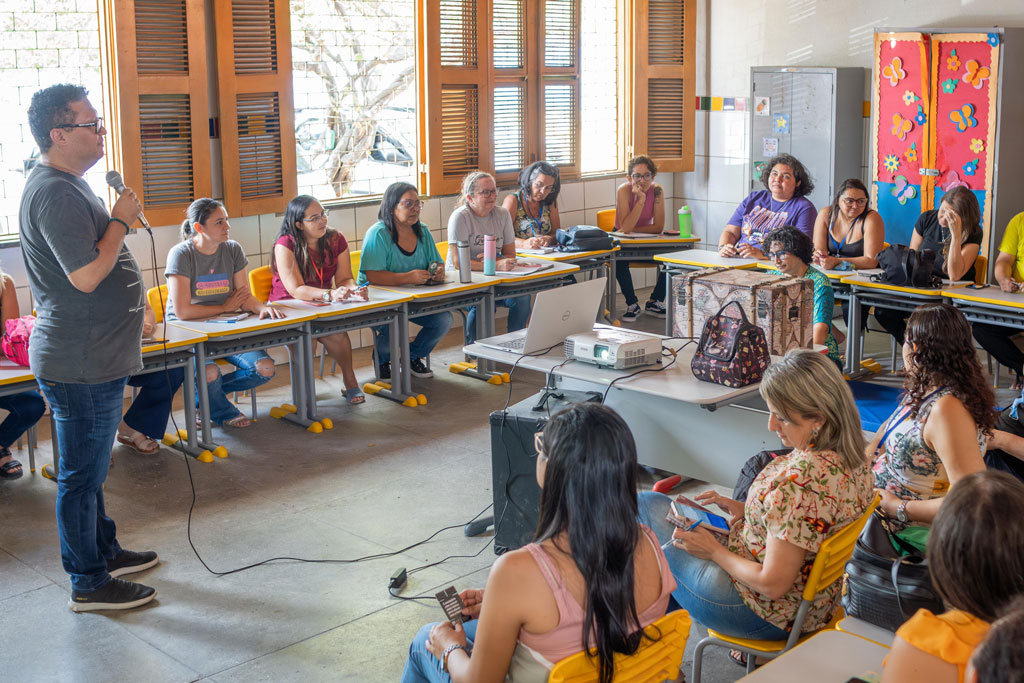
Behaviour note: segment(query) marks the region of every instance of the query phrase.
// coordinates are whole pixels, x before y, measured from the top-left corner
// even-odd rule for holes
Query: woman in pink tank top
[[[660,234],[665,226],[664,192],[661,186],[654,182],[657,172],[657,166],[648,156],[637,156],[628,162],[627,181],[619,186],[616,191],[615,230],[626,233],[648,233],[652,235]],[[634,288],[630,268],[630,261],[623,258],[616,261],[616,280],[625,299],[626,310],[621,317],[622,322],[633,322],[643,312],[656,317],[665,318],[666,312],[664,304],[666,285],[665,279],[659,272],[654,289],[642,311]]]
[[[554,663],[584,649],[584,643],[598,651],[602,681],[612,681],[614,652],[633,654],[645,638],[641,629],[663,615],[676,584],[652,531],[637,522],[637,467],[635,443],[626,423],[612,410],[598,403],[577,404],[555,415],[536,437],[538,482],[542,489],[536,542],[501,556],[491,568],[486,589],[461,592],[467,623],[454,627],[448,622],[424,626],[413,640],[402,679],[403,683],[448,681],[482,683],[510,680],[519,683],[545,682]]]

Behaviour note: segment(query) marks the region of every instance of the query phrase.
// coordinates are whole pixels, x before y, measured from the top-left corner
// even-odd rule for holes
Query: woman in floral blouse
[[[732,516],[729,534],[720,540],[703,528],[685,532],[666,521],[670,498],[650,491],[639,494],[640,520],[652,528],[663,542],[674,537],[676,546],[665,551],[678,587],[672,596],[697,621],[714,630],[737,637],[785,640],[795,617],[810,568],[824,539],[861,516],[873,498],[872,481],[865,461],[859,416],[852,396],[837,366],[825,356],[808,350],[794,350],[768,368],[759,389],[770,410],[768,425],[792,451],[768,464],[752,484],[745,504],[709,490],[695,498],[699,503],[714,504]],[[818,630],[828,622],[839,600],[839,581],[818,597],[807,615],[803,631]]]
[[[903,349],[904,364],[907,372],[906,395],[898,408],[878,431],[869,448],[876,485],[882,492],[881,508],[900,528],[915,523],[929,524],[935,516],[949,487],[968,474],[986,469],[982,458],[986,440],[996,421],[994,394],[974,352],[970,326],[961,312],[949,304],[928,304],[915,310],[908,320]]]

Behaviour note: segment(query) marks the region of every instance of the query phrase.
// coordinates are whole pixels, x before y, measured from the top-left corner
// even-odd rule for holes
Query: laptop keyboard
[[[522,350],[525,346],[526,338],[524,336],[513,339],[504,341],[498,344],[500,347],[512,350]]]

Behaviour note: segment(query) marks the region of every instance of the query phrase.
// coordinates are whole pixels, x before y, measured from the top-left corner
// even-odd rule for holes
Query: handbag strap
[[[724,310],[730,306],[736,306],[740,312],[741,325],[736,330],[737,339],[743,330],[749,327],[759,328],[751,323],[749,321],[744,310],[737,300],[729,302],[722,306],[716,314],[706,323],[702,332],[698,348],[699,351],[709,357],[724,362],[732,362],[737,351],[737,340],[734,340],[732,347],[727,355],[719,355],[708,352],[706,347],[707,336],[711,328],[718,325],[717,321],[721,318],[728,317],[723,314]]]

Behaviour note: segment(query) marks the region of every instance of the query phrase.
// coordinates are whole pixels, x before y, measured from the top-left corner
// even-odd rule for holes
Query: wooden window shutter
[[[419,186],[421,191],[433,195],[454,193],[460,191],[462,178],[472,170],[492,168],[494,157],[491,117],[492,102],[489,60],[491,52],[489,2],[485,0],[420,0],[416,6],[417,38],[417,73],[419,146]]]
[[[626,33],[627,48],[625,53],[633,58],[629,76],[634,86],[625,92],[629,101],[626,111],[627,156],[645,155],[651,157],[662,172],[693,171],[694,119],[694,26],[696,19],[696,0],[632,0],[631,30]]]
[[[110,165],[121,172],[125,181],[140,197],[148,220],[154,225],[179,224],[189,203],[196,197],[211,194],[205,19],[202,0],[107,0],[103,6],[103,61],[108,91],[105,95]]]
[[[536,100],[528,75],[528,68],[533,60],[528,57],[528,48],[536,42],[527,29],[528,0],[490,0],[494,41],[491,60],[493,84],[492,90],[493,114],[494,174],[501,183],[514,183],[520,170],[534,158],[537,152],[529,142],[537,139],[537,118],[528,105]]]
[[[289,200],[297,194],[289,7],[287,0],[218,0],[214,5],[218,71],[222,161],[225,202],[230,214],[242,216],[281,211]]]
[[[544,0],[541,5],[538,36],[541,48],[540,65],[540,106],[542,126],[540,157],[559,167],[561,176],[571,178],[580,175],[580,36],[581,0]]]

